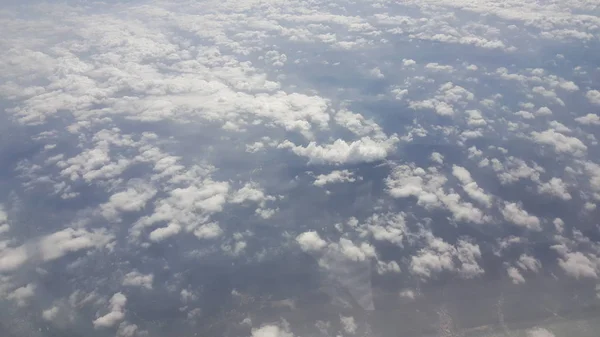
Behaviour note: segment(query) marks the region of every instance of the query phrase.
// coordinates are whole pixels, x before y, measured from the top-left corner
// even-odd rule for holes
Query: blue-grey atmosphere
[[[596,337],[600,335],[600,6],[599,0],[217,0],[2,0],[0,12],[0,337]]]

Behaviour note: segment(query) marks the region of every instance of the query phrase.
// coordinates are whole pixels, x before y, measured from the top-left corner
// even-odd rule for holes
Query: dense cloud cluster
[[[456,335],[477,331],[539,337],[599,331],[591,322],[562,326],[563,319],[598,314],[600,307],[600,147],[600,8],[595,1],[494,1],[490,0],[326,1],[285,0],[45,2],[35,0],[0,4],[0,110],[0,328],[18,336],[77,335],[132,337],[216,335],[264,337],[325,336],[386,336],[390,333]],[[544,318],[548,326],[535,327]]]

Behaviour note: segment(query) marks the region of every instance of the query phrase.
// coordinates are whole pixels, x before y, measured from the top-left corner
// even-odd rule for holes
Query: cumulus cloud
[[[327,184],[335,183],[348,182],[353,182],[357,180],[354,178],[354,174],[348,170],[335,170],[327,174],[321,174],[317,176],[313,184],[316,186],[323,186]]]
[[[517,225],[533,231],[541,231],[541,222],[537,216],[531,215],[525,210],[517,203],[511,202],[505,202],[501,212],[505,219]]]
[[[296,240],[300,246],[303,251],[308,252],[317,252],[322,250],[327,244],[324,240],[320,238],[319,234],[315,231],[309,231],[301,234],[296,237]]]
[[[323,163],[340,164],[350,164],[354,163],[379,161],[384,159],[395,149],[395,145],[399,140],[395,135],[385,140],[375,140],[367,136],[355,141],[349,143],[343,140],[339,139],[330,144],[322,145],[318,145],[314,141],[305,146],[298,146],[289,141],[285,141],[277,146],[280,148],[287,148],[292,150],[296,155],[309,158],[309,164],[319,164]]]
[[[507,270],[508,275],[511,279],[514,284],[521,284],[526,282],[524,277],[522,275],[517,268],[513,267],[508,267]]]
[[[600,105],[600,91],[596,90],[590,90],[586,93],[586,97],[590,103],[597,105]]]
[[[575,118],[575,121],[581,124],[588,125],[600,125],[600,116],[596,114],[589,113],[587,115]]]
[[[538,185],[538,192],[542,194],[546,194],[563,200],[570,200],[572,197],[568,191],[567,186],[562,179],[554,177],[549,180],[548,182]]]
[[[584,278],[598,278],[600,258],[592,255],[587,256],[580,252],[568,252],[563,254],[563,255],[558,261],[559,266],[564,270],[566,274],[577,279]]]
[[[478,245],[465,240],[459,240],[455,246],[449,244],[439,238],[433,236],[430,232],[425,235],[427,247],[419,250],[417,254],[411,257],[410,269],[412,274],[421,278],[427,279],[436,275],[444,271],[457,273],[462,277],[468,279],[477,277],[484,273],[484,269],[479,266],[478,261],[481,257],[481,252]]]
[[[392,197],[399,198],[416,197],[418,204],[428,209],[437,208],[441,208],[446,209],[451,212],[455,221],[465,221],[477,223],[483,223],[489,221],[489,218],[479,209],[469,202],[464,202],[458,194],[454,193],[446,193],[443,188],[448,179],[440,173],[436,168],[429,167],[427,171],[419,167],[414,167],[407,165],[399,165],[394,167],[391,174],[386,180],[386,184],[388,188],[388,192]],[[466,187],[475,194],[479,193],[475,184],[470,187]]]
[[[181,230],[181,226],[180,226],[176,223],[171,222],[173,223],[169,223],[166,227],[161,227],[156,229],[152,231],[149,235],[150,240],[155,242],[159,242],[164,240],[179,233]]]
[[[557,132],[553,129],[549,129],[542,132],[531,131],[531,136],[533,141],[540,144],[552,146],[557,153],[564,154],[572,154],[576,156],[584,156],[587,150],[587,146],[580,140],[578,138],[567,136],[561,133]]]
[[[18,288],[14,290],[6,296],[6,299],[13,301],[20,307],[25,306],[31,298],[35,296],[36,284],[30,283],[26,285]]]
[[[355,334],[357,329],[357,325],[353,316],[344,317],[346,316],[340,316],[340,319],[344,332],[350,334]]]
[[[531,329],[527,330],[527,337],[555,337],[555,335],[547,329],[538,327]]]
[[[463,167],[455,165],[453,167],[453,175],[463,184],[463,188],[467,195],[487,208],[491,207],[492,203],[492,197],[489,195],[481,188],[478,185],[472,178],[470,172]]]
[[[118,323],[124,319],[125,315],[124,309],[127,302],[127,298],[123,294],[119,292],[114,294],[111,298],[109,302],[109,308],[110,312],[98,318],[93,321],[94,328],[109,328],[114,326]]]
[[[125,286],[133,286],[142,287],[148,289],[152,289],[152,285],[154,277],[154,274],[143,274],[137,271],[133,271],[126,274],[123,280],[122,284]]]
[[[294,335],[290,332],[276,325],[265,325],[257,329],[253,329],[252,332],[252,337],[294,337]]]

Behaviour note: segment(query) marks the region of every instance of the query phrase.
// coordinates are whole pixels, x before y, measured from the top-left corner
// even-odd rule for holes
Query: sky
[[[404,1],[204,0],[6,1],[0,3],[0,332],[9,337],[143,337],[173,336],[240,337],[498,337],[594,337],[600,327],[600,45],[600,4],[594,0],[408,0]]]

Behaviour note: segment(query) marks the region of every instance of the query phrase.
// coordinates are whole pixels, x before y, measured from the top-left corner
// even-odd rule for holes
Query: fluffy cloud
[[[31,283],[19,288],[14,290],[6,296],[6,299],[14,301],[17,305],[21,307],[25,306],[30,299],[35,296],[36,285]]]
[[[589,90],[586,94],[586,96],[590,103],[597,105],[600,105],[600,91],[596,90]]]
[[[327,244],[323,239],[321,239],[318,233],[314,231],[308,231],[310,232],[305,232],[297,236],[296,239],[302,250],[306,252],[317,252],[323,249]]]
[[[567,136],[561,133],[557,132],[553,129],[548,129],[548,130],[541,132],[532,131],[531,134],[532,140],[537,143],[552,146],[556,152],[561,154],[565,153],[569,153],[579,157],[584,156],[587,150],[587,146],[580,140],[578,138]]]
[[[598,278],[600,258],[593,256],[587,256],[580,252],[567,252],[559,259],[558,263],[560,267],[564,270],[566,274],[577,279],[584,278]]]
[[[124,319],[125,315],[124,310],[127,302],[127,298],[123,294],[119,292],[114,294],[111,298],[109,302],[109,308],[110,312],[94,320],[93,324],[95,328],[107,328],[112,327]]]
[[[526,282],[524,277],[522,275],[517,268],[513,267],[508,267],[507,270],[508,275],[511,279],[514,284],[521,284]]]
[[[455,221],[465,221],[477,223],[483,223],[489,221],[488,217],[484,215],[482,211],[469,202],[464,202],[458,194],[454,193],[446,193],[443,188],[447,181],[446,177],[439,173],[437,169],[432,167],[428,168],[427,171],[419,167],[412,167],[408,165],[399,165],[394,167],[392,172],[386,180],[386,184],[388,188],[388,193],[393,197],[398,198],[417,197],[417,204],[429,209],[436,208],[444,208],[451,212]],[[475,196],[479,198],[481,192],[476,184],[471,184],[466,188]]]
[[[323,163],[340,164],[348,164],[364,162],[371,162],[385,159],[395,148],[395,145],[399,140],[395,135],[385,140],[375,140],[367,136],[355,141],[349,143],[343,140],[339,139],[330,144],[322,145],[318,145],[314,141],[305,146],[298,146],[289,141],[285,141],[277,146],[280,148],[290,148],[296,155],[309,158],[309,164],[319,164]]]
[[[257,329],[253,329],[252,332],[252,337],[294,337],[294,335],[290,332],[276,325],[265,325]]]
[[[505,219],[517,225],[533,231],[541,231],[541,222],[537,216],[531,215],[518,204],[517,203],[505,202],[504,207],[500,210]]]
[[[340,316],[340,319],[344,332],[350,334],[355,334],[357,329],[357,326],[353,316],[344,317],[346,316]]]
[[[538,192],[542,194],[546,194],[564,200],[569,200],[572,198],[568,191],[567,186],[562,179],[554,177],[549,180],[548,182],[540,184],[538,187]]]
[[[589,113],[587,115],[575,118],[575,121],[581,124],[588,125],[600,125],[600,117],[596,114]]]
[[[474,200],[478,202],[488,208],[492,206],[492,198],[490,195],[486,194],[484,190],[479,187],[477,183],[473,180],[469,171],[462,167],[455,165],[453,167],[453,175],[463,184],[463,188],[466,193]]]
[[[137,271],[128,272],[124,277],[122,284],[125,286],[133,286],[142,287],[148,289],[152,289],[152,285],[154,277],[154,274],[143,274]]]
[[[322,174],[317,176],[313,184],[316,186],[323,186],[327,184],[343,182],[353,182],[357,179],[353,177],[353,173],[347,170],[335,170],[327,174]]]
[[[429,232],[426,236],[427,247],[420,250],[416,255],[412,256],[410,265],[411,273],[421,278],[426,279],[444,271],[452,272],[456,272],[462,277],[468,279],[476,277],[484,273],[484,270],[479,266],[478,261],[481,257],[481,252],[479,246],[470,242],[463,240],[459,240],[455,246],[449,244],[440,239],[435,237]]]

